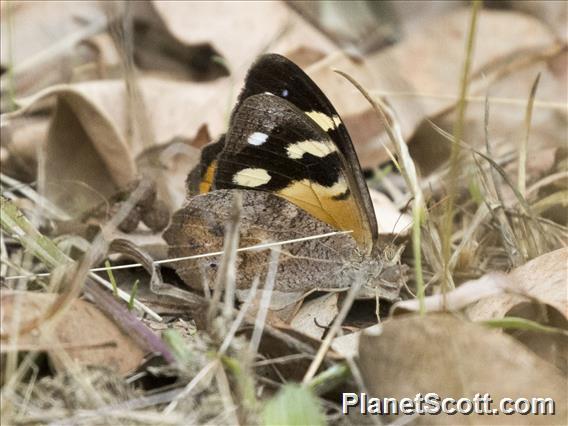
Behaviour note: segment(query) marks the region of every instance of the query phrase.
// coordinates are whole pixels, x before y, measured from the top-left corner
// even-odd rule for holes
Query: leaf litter
[[[471,13],[465,2],[429,8],[418,18],[399,3],[380,10],[372,46],[341,22],[341,8],[304,10],[284,4],[152,2],[101,8],[97,2],[2,2],[2,135],[1,142],[2,190],[1,289],[2,311],[2,422],[54,424],[242,424],[357,424],[366,420],[354,413],[341,415],[340,393],[353,390],[400,398],[430,392],[459,398],[479,389],[498,397],[550,396],[556,399],[558,424],[566,420],[566,376],[568,369],[566,182],[566,45],[557,21],[566,8],[548,3],[517,6],[528,13],[488,8],[479,11],[473,52],[463,50]],[[181,282],[160,233],[163,222],[186,201],[186,175],[199,160],[200,148],[223,132],[249,63],[266,50],[283,53],[305,67],[345,120],[368,175],[384,247],[406,268],[400,301],[383,300],[371,292],[358,301],[354,289],[346,294],[304,288],[297,295],[276,292],[274,270],[288,243],[268,241],[259,249],[272,251],[272,270],[237,290],[240,253],[238,221],[219,224],[227,238],[218,261],[222,271],[214,282]],[[448,156],[454,145],[461,144],[457,179],[448,184]],[[102,289],[107,273],[89,271],[109,259],[115,270],[116,288]],[[461,68],[468,54],[473,61],[465,95],[456,96]],[[456,200],[451,233],[441,225],[449,196]],[[450,135],[460,104],[465,105],[462,135]],[[456,417],[438,416],[411,420],[431,424],[454,424]],[[514,416],[515,422],[550,424],[549,416]],[[476,416],[474,423],[508,422],[509,416]],[[136,186],[149,181],[154,194],[147,202]],[[360,30],[374,24],[369,14],[358,18],[352,9]],[[445,264],[456,289],[443,287]],[[449,241],[451,253],[444,253],[442,241]],[[359,83],[370,102],[351,83]]]

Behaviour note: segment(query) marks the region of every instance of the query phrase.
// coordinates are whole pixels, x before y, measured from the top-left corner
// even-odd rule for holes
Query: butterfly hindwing
[[[213,180],[217,166],[217,162],[216,158],[223,149],[225,145],[225,135],[222,135],[218,140],[203,147],[201,154],[200,162],[189,174],[186,181],[187,191],[190,196],[209,192],[212,188]]]

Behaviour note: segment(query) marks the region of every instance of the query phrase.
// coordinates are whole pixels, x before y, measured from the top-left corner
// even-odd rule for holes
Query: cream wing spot
[[[341,123],[341,119],[337,115],[329,116],[324,113],[316,111],[305,112],[320,128],[326,132],[330,130],[330,129],[334,129],[338,127]]]
[[[271,180],[271,176],[269,174],[265,169],[257,168],[246,168],[239,171],[234,175],[232,179],[235,184],[246,187],[257,187],[263,185],[267,183]]]
[[[306,152],[314,156],[321,158],[325,157],[330,154],[336,151],[336,147],[332,143],[328,143],[320,141],[311,140],[307,140],[287,145],[286,149],[288,157],[292,159],[301,159]]]
[[[313,188],[319,193],[323,193],[330,198],[337,197],[341,196],[347,192],[348,188],[346,183],[342,178],[331,186],[325,186],[318,184],[311,183]]]
[[[264,133],[260,132],[254,132],[248,137],[247,141],[250,145],[259,146],[263,144],[267,141],[268,137],[268,135]]]

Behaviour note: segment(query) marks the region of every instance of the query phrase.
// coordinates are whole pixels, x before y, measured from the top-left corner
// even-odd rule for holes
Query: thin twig
[[[272,247],[300,242],[326,238],[337,235],[349,234],[353,232],[351,230],[347,231],[336,231],[327,233],[281,241],[262,243],[237,249],[237,252],[255,251]],[[159,260],[153,262],[155,265],[168,264],[184,261],[223,255],[225,251],[219,251],[215,252],[210,252],[202,254]],[[4,280],[12,280],[24,278],[28,278],[45,277],[50,275],[50,273],[42,273],[38,274],[32,274],[4,277]],[[110,269],[115,270],[127,269],[143,267],[142,263],[131,263],[133,264],[118,265],[112,266]],[[104,272],[110,268],[102,267],[97,268],[91,268],[89,272]]]
[[[268,271],[266,278],[259,310],[256,317],[254,330],[250,342],[249,348],[251,353],[256,354],[258,350],[264,327],[276,278],[280,251],[277,247],[271,249]]]

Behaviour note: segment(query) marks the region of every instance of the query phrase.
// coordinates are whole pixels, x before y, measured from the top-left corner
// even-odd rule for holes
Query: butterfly
[[[286,290],[301,288],[309,275],[315,286],[346,287],[354,272],[376,268],[380,269],[377,222],[368,189],[353,145],[344,123],[331,103],[315,83],[293,62],[278,54],[264,54],[252,65],[247,74],[244,86],[231,115],[227,133],[216,142],[203,148],[200,164],[188,175],[187,185],[190,196],[188,204],[175,215],[165,237],[173,257],[186,254],[193,249],[212,249],[219,246],[220,240],[212,245],[205,242],[215,228],[218,237],[222,237],[223,227],[219,225],[230,216],[232,192],[240,190],[243,195],[243,214],[241,226],[241,242],[255,243],[264,239],[277,241],[336,230],[351,231],[351,234],[338,235],[321,241],[311,241],[282,248],[289,256],[280,260],[278,275]],[[241,262],[245,280],[250,280],[256,272],[253,266],[262,264],[256,253],[248,253],[249,258]],[[198,269],[195,265],[178,267],[187,280],[196,279],[188,271]],[[396,284],[392,293],[398,293]]]

